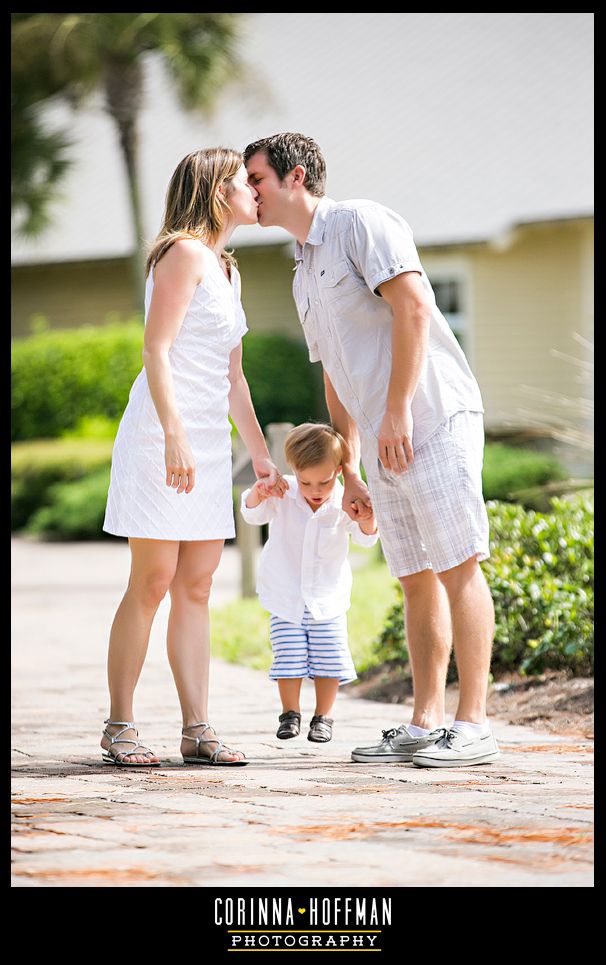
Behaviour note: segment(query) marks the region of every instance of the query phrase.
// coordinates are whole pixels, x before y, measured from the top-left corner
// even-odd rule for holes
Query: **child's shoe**
[[[332,736],[332,728],[334,720],[323,715],[314,715],[311,720],[310,727],[307,740],[314,742],[327,742],[331,740]]]
[[[294,711],[287,711],[279,716],[279,727],[275,735],[280,739],[289,739],[298,736],[300,732],[301,714]]]

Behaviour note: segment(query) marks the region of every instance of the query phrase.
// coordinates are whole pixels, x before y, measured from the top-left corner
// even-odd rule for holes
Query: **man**
[[[406,222],[394,211],[368,200],[337,202],[325,196],[325,162],[316,142],[300,134],[283,133],[254,142],[243,152],[251,186],[256,190],[260,226],[280,225],[296,238],[293,292],[312,362],[322,361],[327,404],[333,425],[348,442],[348,460],[343,466],[345,511],[353,518],[366,515],[372,501],[385,557],[392,574],[400,580],[404,593],[406,634],[413,678],[414,707],[411,723],[384,731],[379,744],[353,749],[354,762],[412,762],[420,767],[465,766],[493,761],[500,755],[486,715],[486,697],[494,623],[492,598],[478,562],[489,556],[488,522],[482,494],[483,406],[479,388],[463,353],[438,308]],[[447,667],[453,641],[461,691],[453,725],[446,729],[444,704]],[[368,489],[359,475],[360,457],[365,468]]]

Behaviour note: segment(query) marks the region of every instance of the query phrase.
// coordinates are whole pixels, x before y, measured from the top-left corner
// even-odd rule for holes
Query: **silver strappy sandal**
[[[242,753],[233,750],[225,745],[216,735],[214,729],[206,722],[199,722],[182,729],[182,735],[186,740],[195,741],[196,745],[195,756],[187,755],[189,756],[182,755],[184,763],[205,765],[230,766],[239,766],[248,764],[250,762],[245,759],[230,761],[218,760],[219,754],[223,751],[231,753]],[[185,733],[185,731],[198,726],[204,727],[203,735],[207,730],[212,729],[215,734],[215,738],[207,739],[199,736],[191,737]],[[218,745],[214,751],[209,756],[205,755],[200,756],[199,753],[200,744],[215,743]]]
[[[122,729],[115,734],[110,734],[105,727],[103,733],[110,741],[110,747],[106,749],[102,749],[102,758],[105,763],[123,767],[157,767],[161,765],[161,761],[140,762],[126,761],[122,758],[132,754],[146,753],[155,754],[151,749],[142,745],[135,740],[122,738],[119,736],[129,729],[133,728],[138,737],[138,732],[134,722],[116,721],[106,719],[103,724],[118,725],[124,725]],[[122,751],[111,754],[111,746],[116,742],[127,743],[131,743],[135,745],[133,751]]]

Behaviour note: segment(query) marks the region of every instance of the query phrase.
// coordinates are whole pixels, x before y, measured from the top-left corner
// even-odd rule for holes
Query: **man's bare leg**
[[[485,722],[488,680],[495,623],[493,600],[483,573],[476,559],[472,558],[460,565],[437,575],[445,590],[449,601],[459,682],[459,700],[455,719],[479,724]]]
[[[448,596],[444,587],[432,570],[425,570],[399,579],[404,593],[404,610],[406,637],[412,671],[414,707],[411,723],[419,727],[431,730],[445,723],[445,686],[452,641],[452,630]]]

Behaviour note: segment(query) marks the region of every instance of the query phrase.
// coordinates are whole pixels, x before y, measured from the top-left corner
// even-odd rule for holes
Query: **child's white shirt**
[[[314,620],[329,620],[346,612],[350,606],[352,575],[348,559],[349,535],[357,545],[369,547],[377,542],[378,534],[368,535],[342,510],[343,484],[337,480],[331,497],[314,512],[300,491],[295,475],[286,475],[289,487],[283,498],[271,497],[252,509],[245,505],[250,488],[241,495],[241,514],[247,523],[259,525],[269,522],[269,537],[263,548],[259,563],[256,588],[261,604],[271,613],[291,623],[300,624],[306,606]]]

